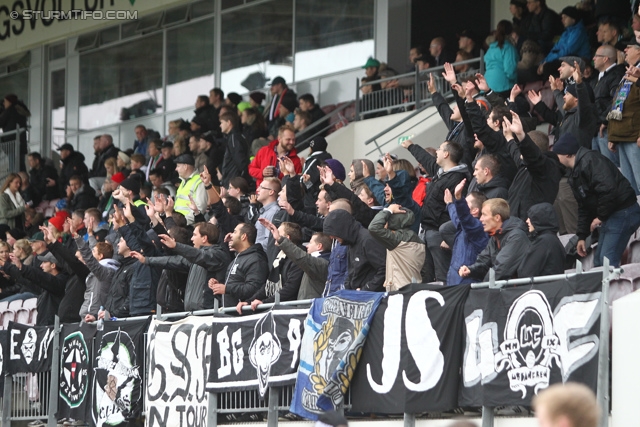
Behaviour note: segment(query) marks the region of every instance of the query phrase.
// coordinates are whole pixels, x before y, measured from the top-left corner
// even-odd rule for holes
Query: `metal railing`
[[[330,129],[338,124],[342,127],[355,120],[355,117],[349,117],[343,114],[346,109],[354,105],[355,101],[350,101],[322,117],[305,128],[296,135],[296,150],[299,151],[308,148],[309,144],[312,139],[329,131]],[[332,123],[330,120],[337,116],[340,120],[336,123]],[[304,140],[300,138],[304,136]]]
[[[26,134],[28,140],[28,129],[17,126],[16,130],[0,133],[0,183],[3,182],[10,173],[19,171],[20,159],[20,141],[23,134]],[[16,136],[13,139],[12,136]]]
[[[277,427],[280,414],[289,411],[294,392],[295,385],[270,387],[263,401],[256,390],[233,391],[218,393],[208,393],[207,427],[214,427],[218,426],[218,416],[222,416],[226,422],[245,421],[262,421],[266,415],[267,427]],[[51,373],[38,374],[39,395],[41,404],[39,408],[32,407],[28,410],[21,409],[29,399],[19,394],[25,394],[25,379],[27,374],[5,375],[4,398],[2,404],[2,427],[10,427],[11,421],[47,418],[49,427],[56,427],[55,411],[57,411],[58,383],[55,379],[60,376],[59,350],[61,328],[57,315],[53,342],[53,355]],[[609,408],[609,329],[610,323],[608,306],[609,302],[609,282],[624,271],[620,268],[609,268],[609,260],[605,257],[602,272],[602,290],[600,328],[597,397],[602,408]],[[490,270],[489,282],[471,284],[472,289],[489,288],[500,288],[508,286],[527,286],[575,277],[584,274],[596,274],[596,272],[583,273],[581,264],[578,260],[576,272],[547,276],[509,280],[496,281],[494,269]],[[214,309],[190,312],[170,313],[164,314],[159,310],[155,318],[162,320],[186,317],[192,315],[211,315],[219,313],[232,313],[236,311],[236,307],[218,308],[217,300]],[[276,303],[258,305],[259,310],[280,306],[305,306],[311,304],[312,300],[289,301],[280,303],[276,293]],[[482,427],[494,427],[494,407],[482,407]],[[405,426],[415,426],[416,414],[404,413],[403,418]],[[350,389],[345,396],[340,411],[351,408]],[[603,410],[600,426],[608,425],[608,410]],[[124,322],[147,317],[147,316],[118,320]],[[252,312],[251,306],[243,306],[242,311]],[[145,382],[149,375],[145,374]],[[240,417],[235,414],[245,414]]]

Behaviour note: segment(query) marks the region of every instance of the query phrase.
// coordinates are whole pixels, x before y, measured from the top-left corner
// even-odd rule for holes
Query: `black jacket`
[[[184,296],[184,310],[191,311],[214,308],[214,296],[208,285],[208,280],[214,278],[222,283],[225,278],[225,273],[231,257],[228,251],[218,245],[205,246],[199,249],[184,244],[178,243],[173,251],[176,255],[147,258],[147,263],[152,266],[170,270],[189,273]]]
[[[87,184],[84,184],[78,191],[78,192],[74,194],[69,202],[69,209],[72,211],[79,209],[85,210],[91,208],[99,206],[99,200],[96,195],[94,189]]]
[[[520,265],[517,273],[518,277],[529,277],[561,274],[564,272],[566,253],[564,247],[558,238],[557,233],[559,229],[557,218],[552,204],[548,203],[535,204],[529,209],[528,214],[529,219],[535,230],[530,235],[531,245],[528,252],[525,256]]]
[[[44,158],[42,163],[38,169],[30,169],[29,173],[31,186],[33,186],[43,200],[54,200],[59,198],[59,194],[58,179],[59,179],[57,170],[52,166],[44,164]],[[47,186],[47,177],[55,181],[56,185],[52,186]]]
[[[61,323],[78,323],[81,319],[79,313],[84,301],[84,295],[86,288],[86,280],[91,271],[81,262],[75,257],[75,253],[64,247],[62,243],[55,242],[47,246],[48,250],[54,255],[59,262],[59,267],[63,268],[69,276],[65,289],[65,293],[60,303],[58,314]]]
[[[478,139],[483,143],[484,147],[478,155],[481,155],[486,153],[495,155],[498,159],[500,163],[500,175],[507,179],[510,185],[514,178],[517,172],[516,165],[511,157],[507,146],[507,142],[501,131],[495,131],[488,126],[487,121],[479,106],[476,102],[466,102],[465,107],[466,111],[469,115],[472,125],[473,130],[477,135]]]
[[[62,160],[62,167],[60,177],[59,187],[61,194],[65,194],[67,186],[69,185],[69,180],[72,176],[77,175],[81,177],[83,182],[88,182],[88,175],[89,175],[87,167],[85,163],[85,158],[82,153],[74,151],[69,156]]]
[[[345,289],[358,289],[370,291],[384,291],[384,283],[386,271],[386,248],[372,236],[368,230],[355,220],[351,214],[344,210],[339,209],[329,213],[324,222],[324,233],[342,240],[342,244],[348,246],[348,274],[344,284]]]
[[[167,159],[163,158],[155,164],[155,168],[161,172],[162,176],[164,182],[172,181],[173,179],[178,177],[178,174],[176,170],[176,166],[174,162],[173,157]]]
[[[560,163],[556,154],[552,152],[542,152],[528,135],[521,141],[513,140],[509,141],[509,149],[514,160],[518,166],[518,171],[509,189],[508,199],[510,207],[510,214],[526,221],[529,208],[533,205],[544,202],[553,204],[558,193],[560,179],[564,174],[563,167]]]
[[[609,121],[605,118],[611,109],[613,98],[620,82],[626,71],[624,64],[618,64],[611,69],[605,72],[603,76],[600,80],[596,78],[591,82],[594,94],[597,113],[598,124],[605,124]]]
[[[148,265],[140,263],[137,263],[132,266],[134,271],[129,283],[129,295],[130,299],[129,310],[131,316],[136,316],[149,314],[156,311],[156,303],[157,285],[161,271],[153,268]],[[138,221],[124,226],[119,229],[122,236],[131,250],[153,257],[161,254],[142,227],[143,227]]]
[[[194,119],[202,120],[204,124],[201,127],[200,131],[203,133],[209,131],[213,131],[218,132],[220,129],[220,124],[218,116],[218,112],[215,107],[211,105],[207,105],[194,110],[195,115]]]
[[[308,213],[316,213],[316,208],[315,203],[319,194],[320,178],[318,168],[319,164],[325,160],[333,158],[331,154],[325,151],[320,152],[313,152],[305,161],[301,175],[307,174],[310,177],[308,181],[301,184],[305,186],[305,192],[303,198],[305,211]],[[287,190],[289,193],[289,188]]]
[[[279,259],[277,256],[269,275],[265,287],[261,288],[250,298],[246,302],[251,302],[256,299],[266,303],[271,303],[275,302],[275,293],[277,290],[280,294],[280,301],[293,301],[297,299],[301,284],[304,271],[290,259],[282,253]]]
[[[227,270],[226,279],[226,292],[224,302],[224,306],[235,306],[240,301],[245,301],[253,295],[261,288],[265,286],[269,271],[266,254],[263,249],[261,244],[255,244],[238,254],[229,266]]]
[[[523,19],[521,25],[521,30],[524,38],[534,41],[541,47],[545,55],[550,51],[553,46],[553,42],[554,38],[562,33],[563,27],[560,17],[556,12],[544,6],[539,14],[529,13]]]
[[[563,134],[570,133],[576,137],[581,145],[586,148],[591,148],[591,141],[598,127],[598,120],[597,111],[595,105],[591,102],[587,83],[577,84],[578,106],[567,111],[563,110],[564,101],[562,92],[558,90],[554,90],[554,95],[558,109],[555,111],[550,110],[542,100],[534,106],[534,110],[547,122],[554,126],[553,132],[557,141]]]
[[[590,225],[596,217],[604,222],[614,213],[619,210],[628,208],[637,202],[636,195],[629,182],[620,172],[614,163],[598,152],[581,147],[576,154],[574,167],[569,177],[569,182],[579,206],[578,214],[577,235],[583,241],[590,233]]]
[[[421,223],[424,229],[438,230],[441,225],[450,220],[444,199],[444,195],[445,189],[449,189],[453,195],[456,185],[466,178],[468,183],[471,177],[467,165],[461,164],[445,172],[440,172],[440,166],[437,165],[436,158],[432,156],[421,147],[413,143],[408,149],[413,156],[423,167],[432,178],[432,181],[428,184],[426,197],[421,209],[422,218]]]
[[[107,177],[107,172],[105,164],[105,161],[110,158],[117,158],[119,151],[119,149],[113,145],[111,145],[104,150],[98,153],[96,153],[89,176],[92,177]]]
[[[500,175],[494,177],[489,181],[483,184],[477,184],[478,191],[482,192],[488,199],[495,198],[501,198],[507,200],[508,198],[508,192],[509,182],[505,178]]]
[[[43,326],[53,325],[55,321],[55,315],[58,315],[60,303],[64,295],[66,286],[69,276],[62,272],[55,276],[43,272],[39,267],[27,266],[23,265],[21,270],[9,263],[5,263],[3,270],[13,278],[17,280],[18,278],[23,277],[33,282],[44,290],[38,297],[37,304],[37,313],[36,326]]]
[[[225,148],[223,160],[221,164],[222,182],[222,186],[227,187],[230,179],[239,176],[245,178],[249,183],[252,179],[248,174],[249,158],[249,144],[243,135],[234,128],[230,133],[225,136],[223,142]]]
[[[19,101],[17,104],[12,105],[0,113],[0,126],[4,133],[15,131],[18,126],[24,130],[27,125],[27,119],[30,115],[30,113],[26,106]],[[15,134],[0,136],[0,141],[4,142],[17,140]],[[26,143],[26,133],[22,132],[20,136],[21,142]]]
[[[513,216],[504,222],[502,228],[496,231],[494,235],[490,237],[488,245],[478,256],[476,261],[473,265],[468,266],[471,272],[471,276],[479,280],[488,280],[490,267],[495,270],[495,280],[504,280],[516,277],[517,270],[530,247],[530,243],[526,232],[527,228],[524,222],[518,218]]]

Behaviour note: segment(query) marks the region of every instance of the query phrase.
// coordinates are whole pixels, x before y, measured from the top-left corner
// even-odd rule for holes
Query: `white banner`
[[[212,316],[202,317],[192,316],[180,321],[174,322],[152,321],[149,331],[147,360],[148,366],[148,383],[146,393],[146,427],[162,427],[207,426],[208,394],[205,389],[211,357],[211,332]]]

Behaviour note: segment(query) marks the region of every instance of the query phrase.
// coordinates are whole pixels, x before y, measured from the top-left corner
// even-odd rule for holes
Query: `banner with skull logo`
[[[96,427],[103,427],[115,426],[140,416],[143,408],[142,390],[145,352],[145,336],[149,327],[150,318],[146,319],[114,322],[105,322],[103,331],[97,334],[95,356],[93,361],[92,408],[92,419]]]
[[[83,323],[79,324],[64,324],[60,338],[60,380],[57,418],[71,418],[79,420],[91,420],[90,404],[91,398],[92,363],[91,357],[93,349],[93,339],[96,333],[96,323],[90,324]]]
[[[363,350],[371,322],[378,307],[385,294],[377,292],[342,290],[330,297],[314,299],[305,322],[305,334],[303,338],[301,359],[294,394],[291,405],[291,412],[312,420],[317,420],[318,416],[325,411],[334,409],[342,402],[344,395],[349,387]]]
[[[572,381],[580,382],[596,390],[597,383],[602,277],[601,273],[588,273],[577,277],[553,282],[510,288],[472,290],[465,306],[466,347],[464,354],[460,406],[530,405],[533,396],[553,383]]]
[[[299,361],[303,334],[303,323],[308,311],[307,309],[290,309],[280,308],[264,313],[239,317],[214,317],[211,332],[211,364],[207,386],[209,392],[221,392],[235,390],[257,389],[261,398],[265,397],[269,386],[294,384]]]
[[[6,371],[12,374],[19,373],[33,373],[50,371],[51,367],[52,343],[54,332],[53,327],[45,327],[31,326],[10,322],[8,330],[8,360],[5,360]]]

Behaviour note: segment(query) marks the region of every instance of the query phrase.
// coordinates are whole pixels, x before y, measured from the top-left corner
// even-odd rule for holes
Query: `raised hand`
[[[54,243],[55,239],[52,232],[50,231],[48,227],[40,226],[40,231],[42,231],[44,236],[44,239],[45,243],[49,244]]]
[[[515,100],[519,94],[520,95],[522,92],[522,90],[518,84],[515,84],[511,90],[509,99],[511,102],[515,102]]]
[[[176,246],[176,240],[174,239],[170,236],[166,234],[163,234],[159,235],[162,244],[171,249],[175,248]]]
[[[540,102],[541,102],[542,98],[542,97],[539,92],[536,92],[532,90],[527,93],[527,96],[528,98],[534,106]]]
[[[140,262],[144,264],[146,262],[146,258],[140,253],[136,251],[131,251],[130,254],[132,257],[136,259]]]
[[[524,139],[525,134],[521,120],[518,114],[512,111],[512,120],[511,122],[505,117],[503,121],[504,125],[503,127],[508,127],[509,129],[520,141]]]
[[[190,193],[188,196],[190,201],[189,207],[192,211],[194,215],[198,215],[199,214],[199,210],[193,197]]]
[[[406,213],[406,210],[403,209],[401,205],[397,204],[391,204],[386,208],[390,210],[392,214],[405,213]]]
[[[274,238],[274,240],[278,241],[280,237],[280,235],[278,229],[272,222],[265,218],[259,218],[258,221],[266,228],[270,231]]]
[[[171,216],[174,210],[174,205],[175,203],[172,197],[170,197],[167,199],[167,203],[165,208],[165,212],[167,216]]]
[[[406,140],[401,143],[401,146],[406,149],[408,149],[412,144],[413,146],[413,141],[411,140]]]
[[[9,256],[10,259],[13,264],[20,270],[22,269],[22,263],[20,259],[12,253],[10,253]]]
[[[454,203],[453,202],[453,197],[449,189],[447,188],[444,193],[444,200],[446,204]]]
[[[487,82],[486,81],[485,77],[481,74],[480,73],[476,73],[475,75],[476,79],[476,83],[478,87],[480,90],[485,92],[485,93],[490,91],[490,89]]]
[[[132,212],[132,205],[129,200],[126,200],[125,204],[124,202],[124,207],[123,212],[125,216],[129,222],[133,222],[136,220],[135,219]]]
[[[431,94],[434,94],[437,90],[435,83],[435,79],[433,73],[429,73],[428,89]]]
[[[442,74],[443,78],[451,85],[455,84],[457,80],[454,68],[451,64],[447,62],[447,63],[444,64],[444,71]]]
[[[576,83],[577,84],[578,84],[582,83],[583,79],[583,76],[581,70],[577,61],[574,61],[574,71],[572,74],[573,77]]]
[[[460,98],[465,98],[465,90],[460,84],[456,83],[452,85],[452,90],[453,90],[457,93]]]
[[[389,179],[393,179],[396,175],[395,171],[393,167],[393,160],[391,157],[389,153],[386,153],[383,159],[383,165],[389,177]]]
[[[68,218],[64,221],[66,222],[68,227],[69,227],[69,233],[73,236],[75,236],[77,231],[77,228],[74,224],[71,218]]]
[[[200,175],[200,178],[202,182],[205,186],[207,186],[211,184],[211,175],[208,170],[207,166],[205,164],[203,171]]]
[[[461,199],[462,197],[462,193],[467,181],[466,178],[465,178],[457,184],[454,190],[454,195],[457,200]]]
[[[155,212],[159,213],[160,214],[164,212],[166,203],[165,200],[165,196],[162,194],[156,194],[154,197],[154,208]]]
[[[148,202],[145,206],[144,205],[147,216],[150,218],[154,218],[156,214],[156,211],[153,204],[149,203]]]
[[[280,165],[280,170],[284,171],[290,176],[294,176],[296,175],[295,166],[290,158],[286,156],[284,156],[279,159]]]

